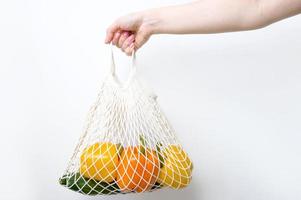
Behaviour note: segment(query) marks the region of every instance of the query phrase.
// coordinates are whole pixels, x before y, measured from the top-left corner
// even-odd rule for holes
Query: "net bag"
[[[89,112],[83,132],[65,171],[59,180],[60,184],[74,191],[88,195],[109,195],[116,194],[137,193],[155,190],[166,187],[176,189],[184,188],[190,183],[192,176],[192,163],[186,152],[184,151],[177,138],[174,130],[158,105],[156,95],[154,95],[144,82],[138,78],[136,73],[135,52],[132,56],[132,64],[129,76],[126,82],[121,83],[115,74],[115,68],[113,51],[111,47],[112,60],[110,71],[101,85],[100,91],[96,101],[92,106]]]

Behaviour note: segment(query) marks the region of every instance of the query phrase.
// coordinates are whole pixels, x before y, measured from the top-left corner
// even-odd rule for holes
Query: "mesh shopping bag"
[[[192,175],[192,163],[186,152],[184,151],[177,138],[174,130],[158,105],[156,97],[146,85],[136,74],[135,53],[132,56],[132,64],[128,80],[122,83],[116,76],[113,51],[111,47],[112,58],[111,67],[109,72],[102,84],[96,101],[92,106],[89,112],[82,136],[81,136],[72,156],[64,173],[59,180],[60,184],[72,190],[83,194],[92,195],[106,195],[153,191],[157,189],[167,187],[175,189],[179,189],[186,186],[190,183]]]

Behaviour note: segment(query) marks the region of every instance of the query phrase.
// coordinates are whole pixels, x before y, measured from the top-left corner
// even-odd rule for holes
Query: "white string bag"
[[[135,52],[133,52],[132,59],[132,65],[128,79],[122,84],[116,76],[113,51],[111,46],[111,68],[102,85],[96,101],[89,111],[85,127],[64,174],[60,179],[59,182],[70,189],[88,195],[111,194],[152,191],[160,188],[167,187],[175,189],[183,188],[189,184],[191,180],[192,168],[192,162],[181,146],[177,138],[173,129],[157,103],[156,97],[142,81],[138,78],[136,73]]]

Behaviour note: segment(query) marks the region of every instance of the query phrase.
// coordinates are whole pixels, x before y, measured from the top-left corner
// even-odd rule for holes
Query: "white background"
[[[193,183],[187,188],[180,191],[164,190],[146,194],[103,197],[107,199],[139,199],[243,200],[301,200],[301,133],[300,117],[301,109],[301,15],[283,21],[261,30],[246,32],[209,35],[163,35],[153,36],[150,40],[137,54],[139,72],[157,93],[159,102],[176,130],[180,140],[194,162]],[[61,187],[57,182],[65,167],[80,134],[85,117],[89,107],[96,97],[97,91],[110,62],[109,49],[103,42],[107,26],[118,16],[137,10],[166,5],[186,2],[182,0],[151,1],[131,0],[124,1],[112,0],[108,1],[92,0],[3,0],[0,4],[0,137],[0,170],[1,174],[0,187],[0,199],[11,200],[61,200],[92,199],[96,197],[86,197]],[[130,60],[120,53],[116,53],[117,63],[121,75],[125,74]]]

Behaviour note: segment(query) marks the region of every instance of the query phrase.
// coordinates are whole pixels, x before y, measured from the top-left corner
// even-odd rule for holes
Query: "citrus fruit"
[[[132,191],[141,192],[145,191],[150,190],[153,185],[154,185],[159,174],[159,170],[160,166],[158,157],[155,151],[147,149],[145,149],[143,153],[140,150],[142,146],[136,146],[134,147],[128,147],[124,148],[120,158],[120,163],[117,170],[117,183],[119,187],[122,191]]]
[[[116,169],[119,162],[117,145],[109,142],[99,142],[101,143],[96,143],[86,148],[82,153],[80,159],[80,172],[83,176],[87,178],[91,178],[98,181],[111,182],[115,179],[117,175],[117,171]]]
[[[164,157],[164,164],[162,168],[160,170],[159,177],[157,181],[161,184],[165,186],[168,186],[175,189],[182,188],[186,186],[190,183],[191,179],[192,169],[192,163],[187,154],[180,146],[176,145],[169,145],[168,147],[164,149],[163,153]]]

